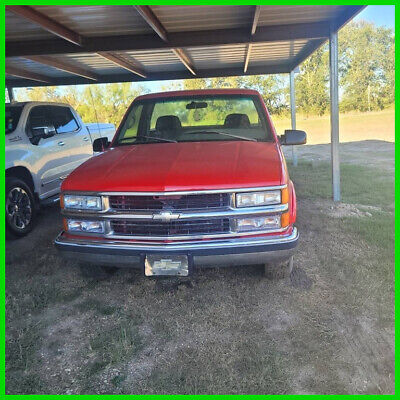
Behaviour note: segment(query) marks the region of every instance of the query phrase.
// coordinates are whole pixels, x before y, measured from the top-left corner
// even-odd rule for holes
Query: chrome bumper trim
[[[199,250],[233,248],[241,248],[251,246],[271,246],[283,244],[289,244],[298,240],[298,232],[295,226],[291,234],[267,237],[238,238],[204,241],[173,243],[155,243],[151,244],[144,242],[128,244],[110,240],[105,240],[97,241],[77,238],[71,239],[65,239],[62,231],[55,240],[55,245],[60,248],[73,250],[74,249],[83,248],[95,250],[98,249],[107,250],[105,249],[115,250],[138,251],[142,252],[151,251],[182,251],[187,252]]]

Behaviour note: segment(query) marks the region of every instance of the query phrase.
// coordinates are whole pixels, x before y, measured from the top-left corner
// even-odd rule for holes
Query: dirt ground
[[[387,206],[353,203],[337,205],[322,197],[309,195],[307,181],[293,173],[292,177],[298,186],[298,227],[301,233],[299,249],[291,277],[274,282],[264,279],[260,266],[198,270],[190,281],[157,281],[144,278],[138,271],[122,270],[102,281],[82,277],[77,263],[61,260],[51,243],[62,227],[57,207],[46,209],[40,215],[37,227],[26,239],[6,242],[6,393],[82,394],[86,393],[125,394],[181,393],[186,394],[237,393],[310,394],[331,393],[394,393],[394,291],[392,231],[379,231],[379,221],[393,218],[392,199],[387,200]],[[382,170],[383,179],[394,172],[394,144],[366,142],[344,145],[342,156],[346,162],[368,163]],[[329,153],[327,146],[302,147],[302,158],[320,157],[322,163]]]

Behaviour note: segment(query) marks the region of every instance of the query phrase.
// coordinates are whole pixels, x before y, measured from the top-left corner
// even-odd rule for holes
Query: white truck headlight
[[[251,207],[276,204],[281,204],[281,190],[269,190],[271,191],[266,191],[243,193],[236,193],[236,207],[240,208],[245,207]]]
[[[67,221],[68,231],[73,232],[77,232],[98,233],[104,233],[105,231],[104,225],[104,221],[85,221],[68,219]]]
[[[271,229],[277,229],[281,228],[281,215],[273,215],[269,216],[263,216],[253,217],[237,218],[235,222],[235,231],[239,232],[262,231]]]
[[[100,196],[94,196],[72,195],[64,195],[63,202],[65,210],[66,209],[89,210],[98,211],[102,210],[102,200]]]

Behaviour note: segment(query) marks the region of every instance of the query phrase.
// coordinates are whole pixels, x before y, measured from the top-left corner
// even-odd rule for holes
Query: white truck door
[[[63,159],[61,179],[65,178],[68,174],[93,155],[93,148],[89,132],[85,126],[75,117],[70,107],[58,105],[48,106],[50,120],[56,131],[56,137],[59,139],[57,145],[63,149]]]
[[[86,129],[78,124],[69,107],[65,106],[51,105],[36,106],[31,109],[27,124],[27,134],[33,144],[36,148],[38,168],[38,176],[40,180],[40,197],[43,198],[58,194],[62,181],[69,173],[93,154],[91,141]],[[41,127],[47,127],[47,130],[55,134],[50,137],[39,137],[36,135],[42,133]]]

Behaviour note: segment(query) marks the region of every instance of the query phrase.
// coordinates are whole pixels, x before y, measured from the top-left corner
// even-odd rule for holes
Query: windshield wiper
[[[150,136],[144,136],[142,135],[137,137],[131,138],[124,138],[120,140],[120,142],[125,141],[131,140],[135,140],[134,144],[138,139],[142,138],[149,139],[153,139],[157,141],[167,142],[176,143],[178,142],[175,140],[162,138]]]
[[[257,140],[253,138],[250,138],[232,134],[227,133],[223,132],[215,131],[194,131],[192,132],[186,132],[189,134],[202,133],[216,134],[230,137],[235,138],[242,140],[249,141],[257,142]]]

